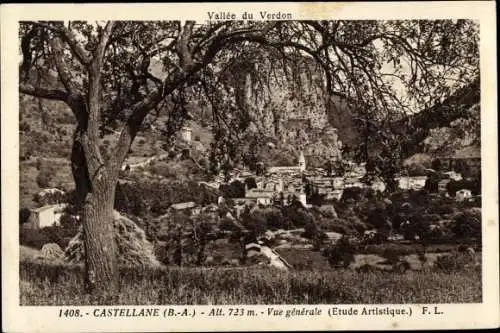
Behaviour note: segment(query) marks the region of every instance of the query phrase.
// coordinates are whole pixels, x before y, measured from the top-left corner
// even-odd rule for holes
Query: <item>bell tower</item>
[[[306,170],[306,164],[304,155],[302,151],[300,152],[299,161],[299,169],[302,173],[303,172]]]

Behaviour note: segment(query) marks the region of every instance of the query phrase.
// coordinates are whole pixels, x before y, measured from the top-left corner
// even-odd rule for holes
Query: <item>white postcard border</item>
[[[50,331],[54,332],[73,331],[99,332],[110,331],[164,331],[263,330],[412,329],[446,329],[498,327],[500,321],[499,312],[498,209],[497,102],[495,3],[490,1],[464,2],[444,2],[372,3],[259,3],[134,4],[78,4],[50,5],[35,4],[1,5],[1,88],[2,111],[1,115],[2,155],[2,315],[3,329],[7,331]],[[179,318],[99,318],[91,316],[82,319],[58,318],[57,313],[61,307],[19,307],[19,250],[17,222],[18,216],[19,172],[18,95],[17,89],[18,75],[18,20],[128,19],[151,20],[188,19],[207,21],[207,11],[227,11],[238,13],[249,11],[256,13],[263,11],[292,13],[294,19],[357,19],[470,18],[480,20],[481,99],[483,218],[483,302],[479,304],[443,304],[437,306],[444,314],[440,316],[426,316],[421,314],[423,305],[433,308],[435,304],[400,306],[412,310],[412,316],[401,317],[371,316],[354,316],[334,317],[324,316],[277,318],[262,316],[257,319],[246,317],[209,318],[197,315],[194,319]],[[302,306],[252,306],[218,306],[225,309],[240,307],[265,311],[270,307],[289,309]],[[201,312],[214,307],[206,306],[187,306],[191,310]],[[320,308],[326,312],[332,305],[307,305],[307,309]],[[78,307],[91,314],[98,307]],[[177,310],[182,311],[186,306],[174,306]],[[364,305],[353,305],[361,310]],[[400,305],[388,305],[394,309]],[[134,306],[119,306],[125,309]]]

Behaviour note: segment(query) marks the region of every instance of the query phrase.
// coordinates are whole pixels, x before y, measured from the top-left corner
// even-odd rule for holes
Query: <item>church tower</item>
[[[299,161],[299,169],[302,173],[303,172],[306,170],[306,164],[304,155],[302,151],[300,152]]]

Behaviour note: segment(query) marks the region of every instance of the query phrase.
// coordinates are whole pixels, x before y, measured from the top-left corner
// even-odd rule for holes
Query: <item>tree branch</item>
[[[180,67],[185,71],[189,71],[189,70],[193,64],[192,55],[188,44],[191,38],[192,33],[194,25],[194,21],[187,21],[181,31],[177,40],[177,46],[176,50],[180,60]]]
[[[107,46],[113,30],[114,26],[114,21],[107,21],[106,25],[100,38],[99,43],[95,51],[94,52],[94,57],[93,62],[100,64],[102,63],[102,60],[104,56],[105,52]]]
[[[84,49],[78,42],[76,39],[76,37],[71,30],[63,26],[64,25],[57,26],[47,23],[30,21],[28,23],[42,27],[55,32],[59,33],[60,37],[68,44],[73,53],[79,60],[82,64],[86,65],[90,63],[91,59],[89,52]]]
[[[81,91],[73,77],[69,68],[66,63],[64,59],[64,49],[61,42],[60,38],[55,37],[57,38],[53,38],[50,44],[53,52],[53,58],[60,78],[63,84],[69,93],[73,95],[81,95]]]
[[[88,101],[88,121],[86,131],[83,136],[82,145],[84,149],[89,166],[89,171],[91,176],[97,172],[103,163],[99,149],[97,145],[99,141],[99,127],[101,111],[101,78],[103,61],[107,45],[113,29],[114,24],[113,21],[108,21],[100,37],[99,42],[94,52],[92,61],[90,65],[89,76]]]
[[[25,94],[40,98],[46,98],[46,99],[62,101],[67,102],[68,96],[68,92],[58,89],[54,89],[42,87],[36,87],[30,84],[19,84],[19,93]]]

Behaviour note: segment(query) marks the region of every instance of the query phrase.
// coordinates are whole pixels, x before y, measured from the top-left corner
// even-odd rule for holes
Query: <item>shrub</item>
[[[429,233],[429,224],[425,221],[421,215],[418,213],[410,217],[408,223],[402,225],[400,229],[405,239],[409,240],[413,240],[417,235],[420,239],[424,239]]]
[[[306,238],[312,239],[318,234],[320,230],[319,229],[315,223],[311,221],[311,222],[306,225],[304,229],[305,229],[304,233],[301,235]]]
[[[360,221],[354,221],[353,223],[353,227],[359,234],[363,234],[364,232],[364,231],[368,230],[368,228],[366,224],[365,224]]]
[[[319,212],[324,216],[328,218],[337,218],[337,214],[333,205],[324,205],[319,208]]]
[[[356,201],[360,200],[364,192],[362,188],[358,187],[347,187],[349,188],[345,188],[342,194],[342,198],[341,200],[345,202],[351,199],[355,201]]]
[[[474,257],[468,254],[464,253],[454,252],[454,253],[441,256],[438,257],[436,261],[436,269],[444,272],[449,273],[456,271],[460,271],[467,267],[475,264]]]
[[[267,229],[267,221],[261,209],[258,209],[251,212],[246,212],[242,214],[242,223],[250,232],[252,236],[256,237],[264,233]]]
[[[452,214],[455,212],[454,205],[455,204],[449,203],[442,203],[439,205],[435,206],[432,212],[439,215]]]
[[[221,185],[220,189],[223,196],[230,198],[241,198],[245,197],[245,186],[241,181],[237,180],[236,180],[227,185]]]
[[[334,224],[329,229],[334,232],[339,233],[344,235],[349,233],[349,231],[346,227],[342,225],[338,225]]]
[[[294,206],[291,206],[287,207],[285,215],[285,219],[288,219],[293,226],[297,228],[305,227],[307,225],[311,223],[314,223],[314,219],[312,215],[307,212],[300,207]]]
[[[481,241],[481,208],[471,208],[457,215],[454,220],[454,224],[452,228],[452,232],[458,237],[473,237]]]
[[[356,248],[346,237],[342,237],[337,243],[332,245],[328,247],[324,250],[324,254],[327,258],[330,265],[335,266],[342,264],[343,267],[348,267],[355,260],[354,255]]]
[[[264,210],[263,211],[266,220],[267,228],[272,229],[270,228],[274,228],[278,229],[281,228],[288,229],[288,224],[287,226],[284,217],[280,210],[273,208],[268,208]]]
[[[254,177],[249,177],[245,179],[245,184],[248,190],[249,189],[257,188],[257,186],[256,181]]]
[[[438,175],[434,173],[432,173],[427,179],[425,183],[424,189],[431,193],[435,193],[438,192],[439,188],[439,182],[440,180]]]
[[[199,142],[200,140],[200,136],[199,135],[195,135],[194,137],[194,141],[195,141]]]
[[[412,163],[409,168],[408,171],[408,176],[424,176],[426,175],[425,166],[421,164],[416,163]]]
[[[54,226],[50,227],[46,227],[38,230],[26,229],[22,228],[19,235],[20,239],[20,244],[38,249],[42,248],[44,244],[50,243],[54,243],[58,245],[62,248],[66,247],[69,241],[74,234],[73,230],[63,228],[59,226]]]
[[[168,153],[168,157],[171,159],[175,158],[177,156],[177,152],[174,150],[169,150]],[[165,150],[169,149],[168,148],[168,146],[164,147]]]
[[[30,210],[27,208],[24,207],[19,210],[19,223],[22,224],[26,223],[28,220],[31,214]]]
[[[398,260],[398,262],[394,263],[393,266],[393,271],[394,271],[398,273],[403,273],[410,269],[411,269],[411,267],[408,261],[404,260]]]
[[[441,160],[437,158],[433,160],[432,159],[432,163],[431,165],[432,169],[436,171],[440,171],[442,167],[442,163],[443,164]]]
[[[387,223],[386,222],[388,218],[388,216],[385,210],[380,208],[381,207],[378,207],[369,211],[367,218],[367,223],[371,224],[372,225],[377,229],[381,228],[385,228],[387,227]]]
[[[46,188],[50,187],[50,182],[52,181],[52,177],[48,172],[44,171],[42,171],[37,175],[36,180],[37,185],[41,188]]]
[[[58,204],[63,202],[67,199],[67,195],[64,191],[57,189],[52,189],[48,190],[44,190],[38,193],[34,196],[34,201],[40,205],[41,206],[47,205]]]
[[[399,262],[400,256],[399,252],[395,249],[390,247],[388,247],[384,249],[382,256],[386,259],[389,264],[393,265]]]

